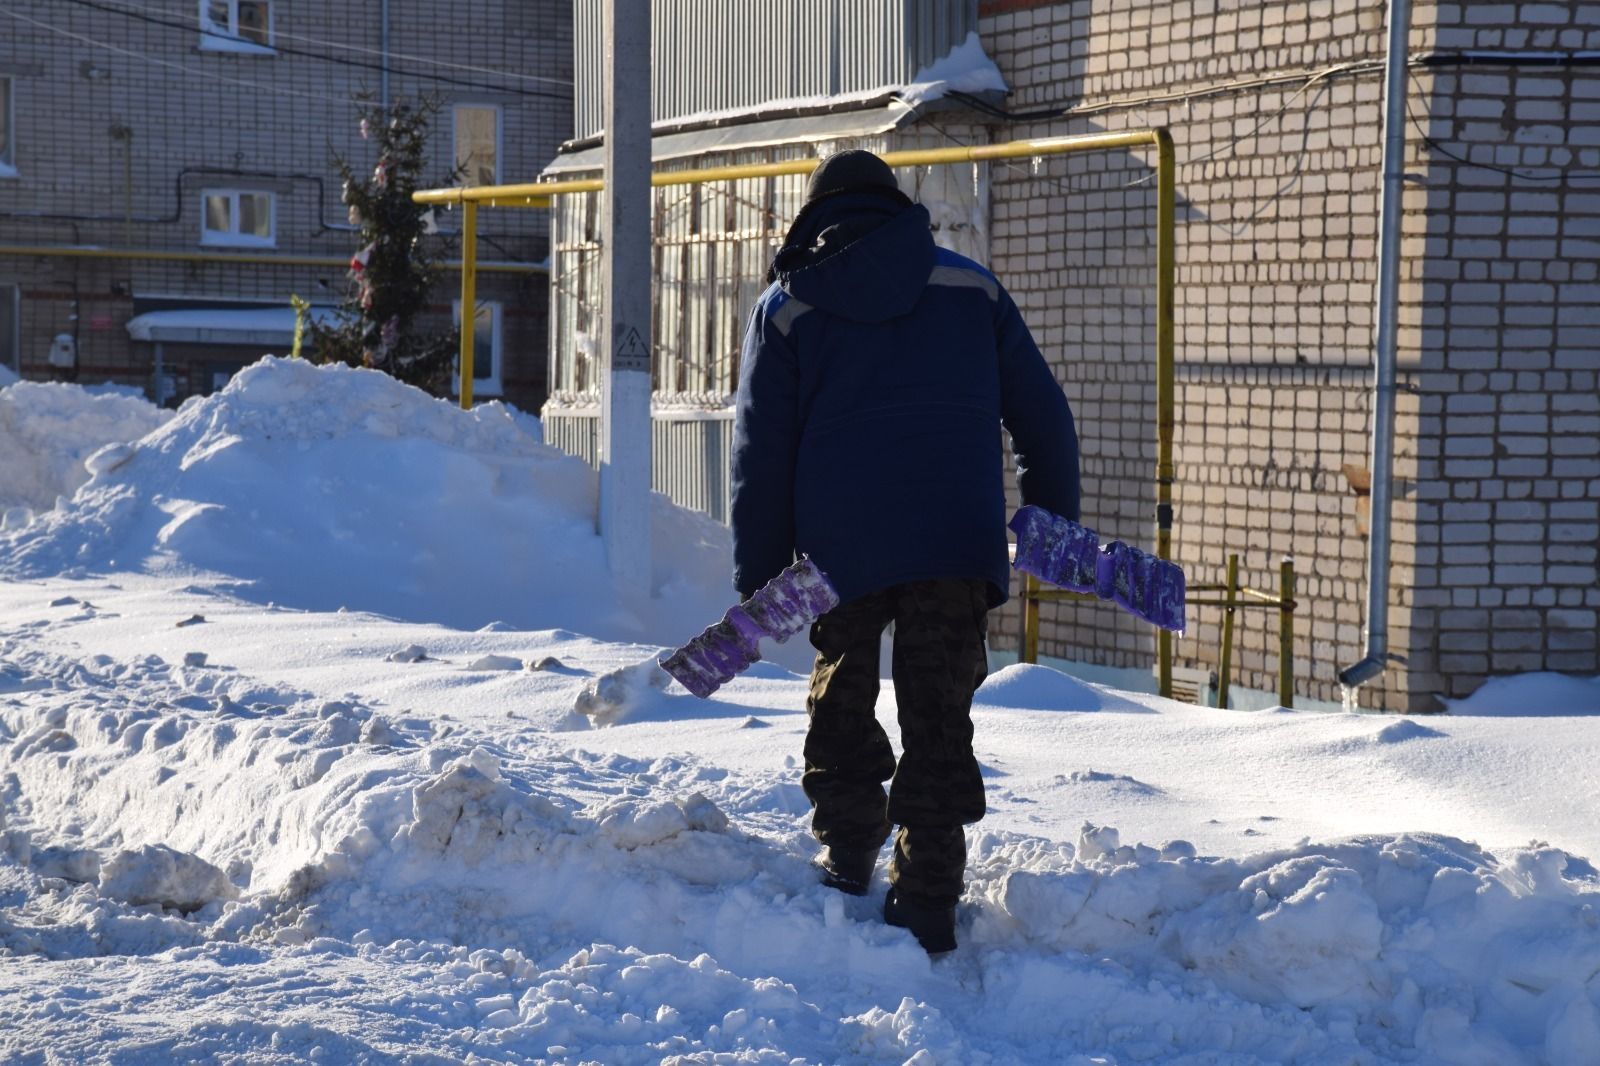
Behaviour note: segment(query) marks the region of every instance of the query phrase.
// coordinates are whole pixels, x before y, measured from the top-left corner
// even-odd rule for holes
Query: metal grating
[[[730,460],[735,412],[730,408],[702,409],[657,409],[652,412],[652,490],[664,494],[681,506],[705,513],[719,522],[728,523],[731,505]],[[598,467],[599,410],[591,405],[566,405],[553,401],[540,414],[547,442]]]

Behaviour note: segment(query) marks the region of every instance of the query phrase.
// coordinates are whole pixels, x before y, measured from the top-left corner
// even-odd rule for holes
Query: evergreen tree
[[[359,227],[360,246],[350,263],[351,288],[333,325],[310,324],[313,359],[321,364],[335,362],[378,369],[440,397],[448,393],[460,331],[423,333],[414,322],[425,306],[438,271],[438,259],[422,239],[433,230],[431,211],[411,200],[413,192],[425,186],[421,180],[430,121],[439,106],[428,99],[415,107],[399,101],[390,107],[364,103],[360,123],[361,138],[376,141],[377,160],[370,178],[361,179],[348,161],[335,154],[350,222]],[[454,171],[432,185],[449,185],[458,176]]]

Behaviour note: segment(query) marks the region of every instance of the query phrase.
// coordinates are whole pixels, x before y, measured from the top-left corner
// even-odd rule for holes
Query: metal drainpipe
[[[1350,691],[1382,673],[1388,665],[1388,622],[1396,378],[1397,318],[1402,189],[1404,164],[1410,0],[1389,0],[1385,90],[1383,180],[1381,189],[1371,458],[1372,478],[1367,579],[1368,595],[1364,658],[1339,673],[1339,682]]]

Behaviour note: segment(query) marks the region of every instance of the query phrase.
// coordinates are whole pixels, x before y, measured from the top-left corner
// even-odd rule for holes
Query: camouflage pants
[[[985,812],[983,783],[972,748],[971,699],[986,675],[987,584],[978,580],[924,580],[896,585],[836,607],[813,624],[809,638],[818,652],[807,703],[810,725],[805,743],[803,787],[814,808],[813,832],[824,845],[852,849],[876,849],[899,826],[890,877],[902,892],[936,903],[953,903],[960,894],[966,855],[962,826],[980,820]],[[897,763],[889,739],[875,717],[881,635],[891,621],[895,625],[892,666],[904,752]],[[887,795],[882,784],[893,779]]]

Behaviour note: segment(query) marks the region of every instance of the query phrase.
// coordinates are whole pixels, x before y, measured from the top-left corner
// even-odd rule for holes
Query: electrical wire
[[[571,101],[572,94],[492,85],[439,74],[431,74],[399,68],[394,65],[350,59],[341,59],[276,43],[270,47],[276,52],[312,59],[339,66],[401,75],[444,84],[523,96]],[[131,10],[109,6],[96,0],[57,0],[75,6],[111,14],[188,34],[204,32],[195,25],[158,18]]]
[[[1260,119],[1254,126],[1201,155],[1183,159],[1180,165],[1187,166],[1207,161],[1233,149],[1256,134],[1287,112],[1294,102],[1319,83],[1336,76],[1361,74],[1381,70],[1382,66],[1363,61],[1338,65],[1310,72],[1297,72],[1293,75],[1277,75],[1226,84],[1190,93],[1170,93],[1120,101],[1113,101],[1085,108],[1023,113],[1008,113],[980,99],[964,93],[949,94],[997,117],[1004,115],[1008,120],[1017,120],[1023,115],[1051,115],[1056,118],[1073,118],[1114,110],[1135,110],[1157,103],[1186,103],[1192,100],[1255,88],[1265,89],[1299,80],[1301,84],[1277,109]],[[1135,179],[1108,187],[1084,187],[1056,178],[1044,179],[1064,191],[1073,194],[1131,189],[1150,183],[1156,176],[1153,171]],[[1298,180],[1298,161],[1293,179],[1270,195],[1249,218],[1255,218]],[[1018,165],[1009,161],[1003,164],[1014,173],[1022,173]],[[954,143],[961,143],[946,133]],[[1038,121],[1032,117],[1021,120]]]
[[[346,106],[356,106],[358,101],[250,81],[192,67],[114,45],[43,22],[1,6],[0,14],[67,38],[117,54],[190,75],[270,93]]]
[[[1344,74],[1359,74],[1383,69],[1380,60],[1362,60],[1315,70],[1300,70],[1214,85],[1203,89],[1152,94],[1141,97],[1107,101],[1087,106],[1055,105],[1024,112],[1010,112],[979,97],[964,92],[952,91],[949,96],[991,116],[1008,121],[1036,121],[1052,119],[1083,117],[1110,111],[1136,109],[1162,103],[1183,103],[1218,95],[1224,95],[1254,88],[1265,88],[1285,83],[1304,82],[1303,89],[1319,79]]]
[[[1574,168],[1551,164],[1521,169],[1476,161],[1452,151],[1433,137],[1425,130],[1418,117],[1408,93],[1407,106],[1407,115],[1411,125],[1423,142],[1436,152],[1457,163],[1469,167],[1502,173],[1516,180],[1527,182],[1553,182],[1560,183],[1582,181],[1600,183],[1600,169]],[[1525,169],[1546,169],[1559,171],[1548,176],[1528,173]]]
[[[417,63],[510,79],[566,86],[574,85],[572,80],[526,74],[453,62],[392,51],[388,52],[353,44],[291,33],[273,27],[273,38],[295,41],[329,48],[408,62]],[[185,18],[175,12],[125,0],[114,0],[124,8],[171,17]]]
[[[981,98],[957,91],[948,95],[981,112],[1006,121],[1034,121],[1082,117],[1107,111],[1136,109],[1158,103],[1180,103],[1249,88],[1265,88],[1289,80],[1285,74],[1231,83],[1191,93],[1169,93],[1076,108],[1070,106],[1041,108],[1026,112],[1009,112]],[[1455,65],[1556,66],[1591,66],[1600,63],[1600,53],[1540,53],[1531,55],[1474,53],[1427,53],[1411,58],[1408,65],[1408,85],[1412,77],[1409,68],[1436,68]],[[1552,164],[1519,168],[1475,161],[1448,148],[1425,131],[1408,96],[1407,115],[1418,135],[1431,149],[1459,164],[1505,174],[1515,180],[1533,182],[1600,181],[1600,170],[1571,168]],[[1286,111],[1293,101],[1321,80],[1334,76],[1373,73],[1383,70],[1382,61],[1374,60],[1348,63],[1314,72],[1279,109],[1248,131],[1203,155],[1184,159],[1183,166],[1203,162],[1229,150],[1258,133],[1265,125]],[[1049,179],[1067,192],[1108,191],[1071,186],[1058,179]],[[1148,183],[1155,175],[1149,174],[1113,189],[1129,188]],[[1558,174],[1542,175],[1527,172],[1532,169],[1560,170]],[[1285,190],[1281,188],[1267,200],[1276,199]],[[1014,172],[1020,169],[1014,164],[1006,164]],[[962,143],[945,133],[953,143]]]

